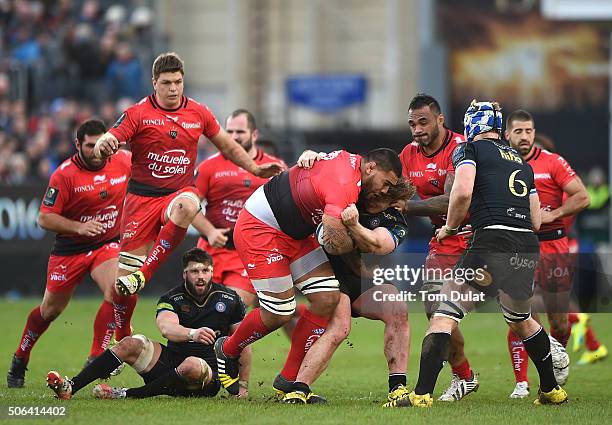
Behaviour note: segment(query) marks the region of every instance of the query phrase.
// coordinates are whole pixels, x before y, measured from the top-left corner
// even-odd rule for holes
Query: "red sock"
[[[94,322],[94,334],[89,356],[92,357],[98,357],[106,349],[115,331],[115,324],[113,304],[107,301],[103,301],[99,309]]]
[[[305,309],[297,323],[291,337],[291,346],[284,366],[280,374],[286,379],[290,381],[295,381],[304,357],[310,348],[323,333],[330,319],[313,314],[310,310]]]
[[[233,334],[226,340],[223,346],[223,351],[226,355],[237,358],[245,347],[262,338],[270,332],[263,323],[261,317],[260,308],[256,308],[247,314]]]
[[[507,338],[508,346],[516,382],[528,381],[528,354],[524,346],[522,339],[509,328]]]
[[[296,308],[296,310],[293,316],[295,318],[300,318],[308,309],[306,304],[298,304]]]
[[[597,350],[600,346],[601,345],[599,341],[597,339],[593,330],[591,326],[590,325],[587,329],[585,338],[585,342],[586,346],[589,351],[593,351]]]
[[[125,337],[131,335],[131,318],[138,299],[138,295],[126,296],[120,295],[113,291],[113,306],[115,326],[115,337],[116,341],[119,341]]]
[[[161,229],[151,251],[140,270],[143,274],[147,282],[166,260],[177,246],[182,242],[186,235],[187,229],[179,226],[170,221],[168,221]]]
[[[461,379],[467,379],[471,378],[472,374],[472,371],[469,362],[466,357],[466,359],[460,365],[452,367],[452,372],[457,375]]]
[[[33,347],[38,339],[48,328],[51,322],[44,320],[40,311],[40,306],[36,306],[30,313],[27,320],[20,342],[19,346],[15,354],[26,363],[29,361],[30,354]]]
[[[550,335],[554,338],[565,347],[567,347],[567,344],[571,334],[571,326],[568,322],[568,326],[565,333],[561,334],[560,334],[556,332],[551,328],[550,333]]]
[[[577,313],[569,313],[568,316],[568,321],[570,325],[570,326],[578,322],[579,322],[579,317]]]

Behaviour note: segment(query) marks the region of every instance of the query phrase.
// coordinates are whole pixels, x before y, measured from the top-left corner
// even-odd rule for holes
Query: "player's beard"
[[[533,142],[528,146],[522,145],[520,144],[524,142],[524,140],[520,140],[518,145],[517,148],[517,149],[521,155],[521,156],[525,156],[529,154],[533,148],[535,143]]]
[[[253,145],[253,138],[251,137],[249,137],[249,139],[239,144],[244,148],[246,152],[248,152],[252,149]]]
[[[92,155],[91,157],[87,157],[83,155],[82,151],[79,151],[79,156],[81,159],[85,164],[88,169],[93,170],[98,170],[104,167],[106,160],[101,160],[96,158]]]
[[[190,295],[198,301],[203,301],[209,293],[210,287],[210,281],[207,282],[203,279],[197,279],[196,282],[190,282],[189,279],[185,279],[185,286]],[[204,283],[204,286],[196,286],[197,283]]]

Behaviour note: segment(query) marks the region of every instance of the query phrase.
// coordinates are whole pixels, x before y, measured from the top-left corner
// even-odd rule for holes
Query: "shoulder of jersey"
[[[121,159],[124,163],[127,163],[127,165],[131,166],[132,158],[132,153],[129,151],[124,149],[120,149],[117,153],[117,157]]]
[[[229,296],[235,301],[239,300],[240,298],[238,294],[232,289],[224,285],[218,284],[219,283],[214,283],[215,286],[216,284],[216,290],[217,290],[223,293],[224,295]]]
[[[217,152],[205,159],[200,163],[200,167],[205,163],[210,163],[210,162],[226,160],[222,155],[220,152]]]
[[[77,168],[72,161],[72,158],[68,158],[52,173],[55,174],[65,174],[77,169]]]

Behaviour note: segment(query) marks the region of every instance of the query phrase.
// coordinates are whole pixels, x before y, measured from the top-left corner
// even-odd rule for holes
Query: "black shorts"
[[[497,297],[499,289],[514,299],[522,301],[527,300],[533,295],[535,270],[538,264],[540,249],[538,238],[535,233],[496,229],[479,229],[475,231],[468,248],[460,259],[455,268],[455,281],[458,275],[456,271],[461,271],[466,277],[466,282],[486,295],[492,297]],[[468,270],[476,271],[468,276]],[[475,274],[475,278],[470,277]]]
[[[146,385],[151,382],[179,366],[184,361],[186,357],[169,349],[165,345],[160,344],[162,349],[160,356],[157,362],[150,371],[141,375]],[[219,380],[215,377],[212,382],[203,387],[195,389],[177,390],[174,392],[170,389],[171,394],[168,395],[184,397],[213,397],[218,393],[221,387]],[[211,368],[216,377],[216,373],[211,365]]]

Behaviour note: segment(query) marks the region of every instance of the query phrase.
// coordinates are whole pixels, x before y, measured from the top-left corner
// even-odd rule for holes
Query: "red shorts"
[[[127,252],[132,251],[142,246],[155,241],[161,228],[167,221],[166,217],[173,201],[181,194],[187,192],[194,193],[199,200],[197,189],[189,186],[165,196],[157,197],[142,196],[130,193],[128,193],[125,199],[124,208],[121,224],[121,251]]]
[[[296,240],[256,218],[245,209],[240,212],[234,231],[234,242],[238,253],[256,290],[278,293],[283,292],[293,287],[293,282],[327,261],[326,255],[313,235],[303,240]]]
[[[81,282],[87,272],[91,272],[101,264],[108,260],[117,258],[119,253],[119,243],[115,242],[110,242],[95,250],[83,253],[67,256],[50,255],[48,263],[46,289],[50,292],[58,292],[71,290]]]
[[[540,241],[540,259],[535,272],[535,281],[542,289],[548,292],[567,292],[571,290],[571,286],[575,261],[575,254],[570,254],[568,240],[566,236],[558,239],[549,241]]]
[[[429,251],[425,261],[425,267],[426,277],[424,282],[441,280],[436,278],[439,273],[433,273],[433,271],[441,271],[443,275],[447,273],[454,268],[461,256],[467,248],[468,242],[470,235],[463,235],[448,236],[440,244],[434,236],[429,243]]]
[[[209,253],[213,259],[213,281],[229,287],[238,288],[253,294],[256,293],[240,258],[236,250],[211,247],[205,239],[199,237],[197,247],[202,249]]]

